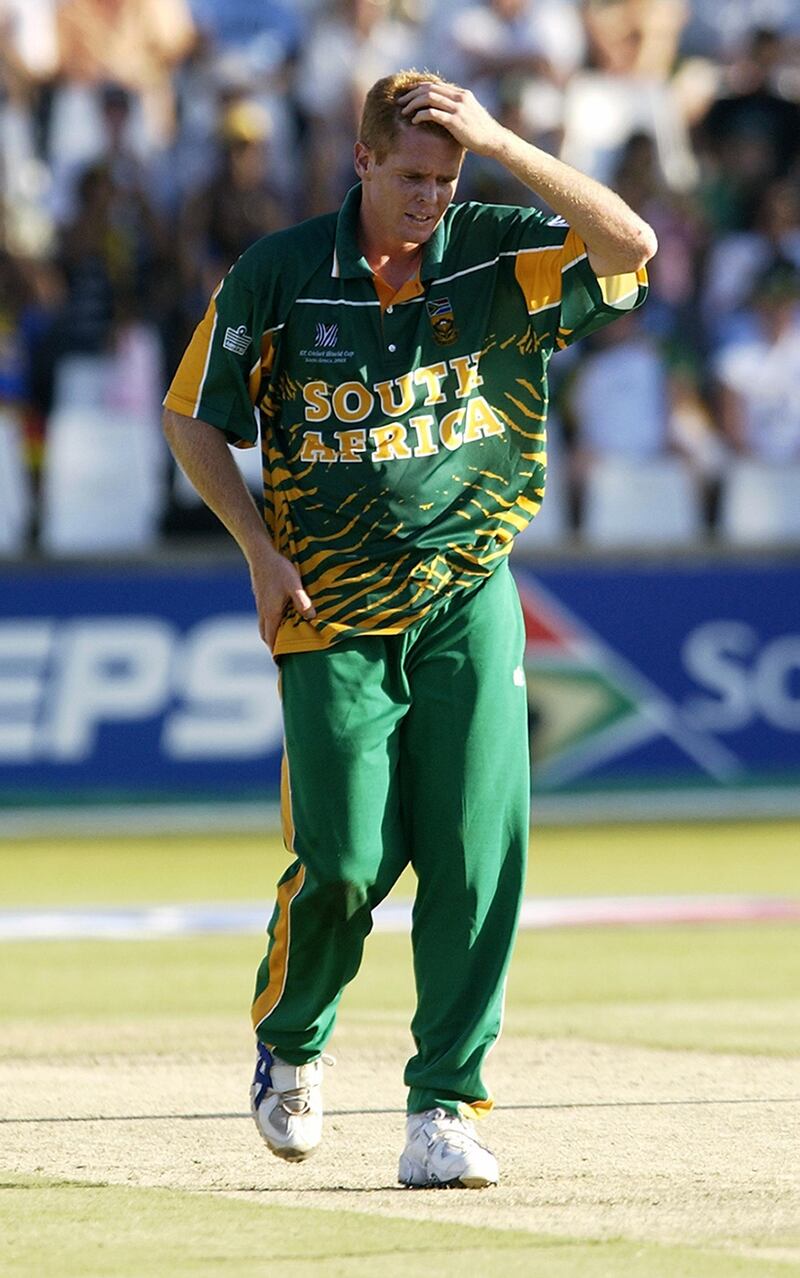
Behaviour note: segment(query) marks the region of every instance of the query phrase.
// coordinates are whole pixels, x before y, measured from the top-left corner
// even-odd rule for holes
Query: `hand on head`
[[[435,123],[447,129],[462,146],[479,154],[489,154],[503,128],[478,101],[470,91],[454,84],[434,82],[422,82],[397,99],[402,108],[402,114],[410,124]]]

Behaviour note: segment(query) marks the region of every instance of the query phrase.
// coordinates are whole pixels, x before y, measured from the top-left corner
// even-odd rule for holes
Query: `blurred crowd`
[[[613,186],[655,227],[659,240],[647,307],[553,361],[552,480],[542,514],[524,539],[529,544],[624,545],[800,542],[800,7],[795,0],[290,0],[0,0],[0,553],[132,550],[215,527],[165,455],[158,428],[160,397],[213,288],[242,251],[264,234],[336,206],[353,180],[352,143],[365,91],[376,78],[406,65],[430,68],[470,88],[497,117],[524,137]],[[496,166],[470,155],[457,198],[530,204],[535,198]]]

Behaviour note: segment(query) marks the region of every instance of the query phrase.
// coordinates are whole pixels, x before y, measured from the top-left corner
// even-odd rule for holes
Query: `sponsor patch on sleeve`
[[[228,327],[223,338],[223,348],[232,352],[238,355],[242,355],[246,354],[251,344],[252,339],[245,326],[243,325],[235,329]]]

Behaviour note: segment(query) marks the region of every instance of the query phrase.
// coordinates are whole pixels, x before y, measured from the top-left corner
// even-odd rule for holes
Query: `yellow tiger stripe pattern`
[[[646,271],[597,281],[583,240],[559,218],[504,206],[451,204],[416,274],[398,290],[365,269],[358,233],[361,192],[354,187],[339,212],[260,241],[241,256],[211,300],[165,403],[222,429],[229,444],[247,446],[260,435],[265,523],[277,549],[296,566],[317,612],[311,623],[288,611],[279,628],[274,654],[324,649],[350,635],[401,633],[445,598],[491,574],[540,506],[546,467],[547,368],[552,350],[595,330],[645,300]]]

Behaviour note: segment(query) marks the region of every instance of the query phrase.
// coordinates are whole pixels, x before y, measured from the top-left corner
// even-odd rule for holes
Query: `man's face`
[[[463,148],[455,141],[411,125],[401,127],[392,149],[379,162],[374,151],[359,141],[355,147],[355,168],[362,182],[362,217],[372,236],[378,232],[388,248],[396,246],[421,245],[427,242],[453,198],[464,155]]]

